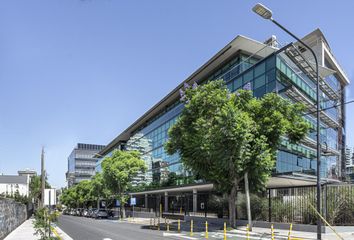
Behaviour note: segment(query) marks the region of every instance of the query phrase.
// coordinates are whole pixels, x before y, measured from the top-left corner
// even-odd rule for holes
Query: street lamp
[[[316,203],[318,213],[322,212],[321,211],[321,194],[320,171],[321,146],[320,139],[320,94],[319,90],[320,90],[319,86],[318,61],[315,52],[306,44],[300,39],[292,33],[279,23],[272,18],[272,12],[270,9],[259,3],[257,3],[252,9],[254,12],[263,18],[271,21],[276,25],[295,39],[311,52],[313,56],[315,61],[316,71],[316,95],[317,109],[316,107],[317,115],[317,171],[317,205]],[[321,239],[321,220],[318,215],[317,226],[317,239]]]

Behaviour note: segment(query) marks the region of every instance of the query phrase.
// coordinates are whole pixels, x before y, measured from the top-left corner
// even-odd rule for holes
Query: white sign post
[[[132,216],[134,220],[134,207],[136,204],[136,198],[135,197],[131,197],[130,202],[131,207],[132,205]]]
[[[46,206],[50,206],[48,207],[56,205],[56,189],[45,189],[44,194],[44,205]]]

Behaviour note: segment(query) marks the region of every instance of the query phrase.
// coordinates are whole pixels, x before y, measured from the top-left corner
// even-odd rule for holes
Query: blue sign
[[[132,197],[130,200],[130,204],[131,206],[136,205],[136,198]]]
[[[116,207],[120,207],[120,201],[118,200],[116,200]]]

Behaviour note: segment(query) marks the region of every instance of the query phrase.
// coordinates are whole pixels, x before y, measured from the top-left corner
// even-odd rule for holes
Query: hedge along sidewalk
[[[34,235],[35,231],[33,223],[34,219],[28,219],[18,227],[9,234],[4,240],[38,240],[38,236]]]

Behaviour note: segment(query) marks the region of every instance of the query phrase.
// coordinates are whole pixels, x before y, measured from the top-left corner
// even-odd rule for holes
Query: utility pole
[[[44,159],[44,147],[42,147],[41,158],[41,207],[44,207],[44,200],[45,184],[45,176]]]

